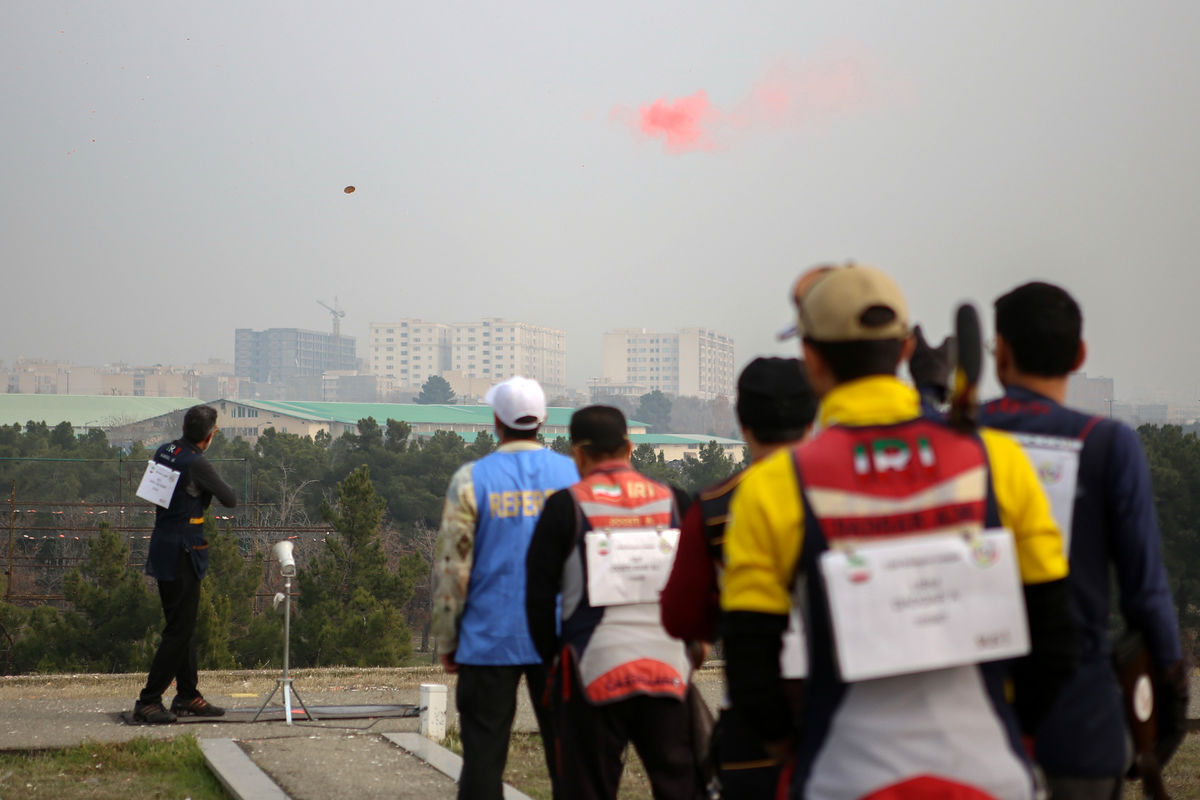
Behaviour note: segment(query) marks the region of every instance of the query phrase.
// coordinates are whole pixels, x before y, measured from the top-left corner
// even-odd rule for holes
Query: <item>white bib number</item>
[[[1007,529],[995,529],[974,536],[942,535],[909,538],[898,542],[861,544],[852,550],[834,550],[821,554],[820,567],[829,601],[837,658],[842,679],[849,682],[906,674],[1019,656],[1029,652],[1029,635],[1022,588],[1012,535]]]
[[[1083,441],[1068,438],[1017,433],[1011,433],[1012,437],[1019,443],[1031,462],[1052,508],[1053,515],[1062,535],[1064,554],[1069,557],[1071,530],[1078,477],[1079,463]]]
[[[589,602],[594,607],[656,602],[667,581],[677,548],[680,533],[678,529],[634,528],[594,530],[585,534],[585,551],[588,573],[587,585]]]
[[[135,493],[139,497],[163,508],[168,508],[181,473],[152,460],[148,464],[147,468]]]

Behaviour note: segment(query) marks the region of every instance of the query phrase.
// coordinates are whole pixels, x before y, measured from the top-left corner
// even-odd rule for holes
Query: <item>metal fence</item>
[[[155,506],[134,496],[146,462],[140,459],[83,459],[12,457],[0,459],[10,465],[29,464],[50,465],[72,463],[112,473],[111,492],[104,491],[105,500],[87,501],[48,498],[21,486],[18,479],[12,478],[5,504],[7,543],[5,550],[5,602],[29,606],[47,604],[61,606],[66,602],[61,588],[67,574],[87,561],[89,544],[105,522],[129,544],[129,568],[142,571],[154,522]],[[290,539],[296,544],[295,553],[298,565],[305,565],[332,531],[328,525],[286,524],[264,524],[264,520],[278,517],[273,506],[253,501],[240,503],[235,510],[213,509],[219,535],[230,535],[237,541],[240,553],[247,559],[260,552],[269,554],[270,547],[279,540]],[[232,485],[241,485],[240,498],[252,496],[251,476],[245,459],[213,459],[214,463]],[[267,557],[255,604],[257,612],[273,596],[275,583],[271,559]]]

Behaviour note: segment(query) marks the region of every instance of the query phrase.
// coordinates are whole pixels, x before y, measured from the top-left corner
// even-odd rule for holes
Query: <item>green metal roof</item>
[[[52,427],[65,420],[77,428],[109,427],[137,422],[188,408],[202,401],[189,398],[25,394],[0,394],[0,424],[25,424],[30,421],[45,422]],[[494,413],[488,405],[441,405],[296,401],[235,400],[227,399],[208,402],[212,404],[226,402],[314,421],[332,421],[352,425],[370,416],[382,425],[389,418],[412,424],[448,425],[457,424],[492,426]],[[553,407],[548,409],[545,425],[567,427],[575,408]],[[646,426],[642,421],[629,420],[630,427]]]
[[[642,444],[649,444],[653,446],[704,444],[714,441],[721,445],[745,445],[744,441],[737,439],[699,434],[636,434],[629,434],[630,441],[636,446]],[[567,434],[549,433],[544,435],[546,439],[554,439]],[[639,425],[642,423],[633,423]]]
[[[412,424],[468,424],[489,426],[493,423],[493,412],[490,406],[482,405],[391,404],[387,403],[349,403],[306,401],[230,401],[247,406],[306,419],[354,424],[369,416],[382,425],[388,418]],[[546,426],[567,426],[575,409],[562,407],[547,408]],[[641,421],[628,420],[631,426],[645,426]]]
[[[630,439],[634,444],[669,445],[705,444],[714,441],[721,445],[744,445],[745,443],[741,440],[723,437],[698,434],[631,434]]]
[[[200,402],[193,398],[67,395],[5,393],[0,395],[0,424],[8,425],[15,424],[25,425],[29,421],[44,422],[52,428],[65,420],[76,428],[108,427],[136,422],[188,408]]]

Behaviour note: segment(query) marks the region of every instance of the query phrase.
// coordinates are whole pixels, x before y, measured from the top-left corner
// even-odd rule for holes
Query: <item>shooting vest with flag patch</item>
[[[208,543],[204,538],[204,521],[206,510],[206,500],[191,481],[190,470],[192,464],[203,454],[194,444],[182,438],[158,447],[152,459],[180,473],[168,508],[156,507],[155,525],[152,534],[145,569],[145,573],[159,580],[175,580],[180,550],[189,552],[195,574],[201,579],[205,576],[209,563]]]
[[[577,508],[575,545],[564,566],[562,590],[562,634],[565,645],[569,647],[588,701],[594,704],[605,704],[638,695],[684,698],[690,667],[683,642],[669,636],[663,627],[657,599],[638,602],[614,602],[593,579],[589,587],[589,572],[596,569],[596,559],[620,547],[622,537],[652,538],[679,524],[673,492],[667,487],[645,477],[623,462],[602,464],[570,489]],[[663,553],[669,549],[664,539]]]
[[[1031,798],[1033,789],[1031,774],[1021,754],[1015,717],[1004,698],[1004,669],[1000,663],[955,666],[846,683],[839,672],[828,590],[820,565],[822,553],[848,544],[923,539],[957,533],[973,534],[999,525],[999,515],[991,485],[986,449],[978,438],[960,434],[937,422],[920,419],[895,424],[858,427],[832,426],[792,451],[804,508],[804,534],[793,601],[804,609],[809,640],[809,673],[794,780],[801,797],[903,798],[937,795],[970,798]]]
[[[847,539],[860,540],[894,536],[983,530],[988,498],[988,471],[984,448],[978,440],[959,435],[940,423],[919,419],[893,426],[851,427],[834,426],[822,432],[812,446],[800,446],[795,452],[805,497],[828,544]]]

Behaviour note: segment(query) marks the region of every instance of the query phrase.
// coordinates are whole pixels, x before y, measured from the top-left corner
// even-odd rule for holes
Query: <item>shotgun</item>
[[[1155,800],[1170,800],[1162,779],[1161,768],[1155,749],[1158,738],[1158,711],[1153,681],[1151,660],[1142,635],[1136,631],[1125,631],[1113,647],[1113,661],[1122,691],[1124,709],[1134,748],[1134,761],[1129,777],[1141,779],[1143,796]]]
[[[963,303],[958,307],[955,317],[956,361],[948,418],[949,425],[960,431],[967,432],[975,430],[978,424],[978,402],[977,391],[982,368],[982,338],[979,317],[975,307],[969,303]]]

